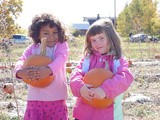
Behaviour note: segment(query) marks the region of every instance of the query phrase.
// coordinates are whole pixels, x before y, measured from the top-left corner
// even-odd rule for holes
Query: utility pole
[[[116,0],[114,0],[114,25],[116,29]]]

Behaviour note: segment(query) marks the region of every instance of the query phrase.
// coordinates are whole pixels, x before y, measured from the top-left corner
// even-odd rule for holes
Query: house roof
[[[90,25],[94,23],[96,20],[101,19],[107,18],[111,19],[114,24],[115,18],[113,17],[100,17],[99,13],[98,15],[97,13],[97,17],[82,17],[85,19],[82,21],[88,21]]]
[[[87,23],[76,23],[72,25],[75,29],[82,30],[87,30],[88,29],[90,25]]]

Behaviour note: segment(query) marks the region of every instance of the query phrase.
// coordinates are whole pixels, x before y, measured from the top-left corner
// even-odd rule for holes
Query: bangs
[[[96,26],[91,27],[91,28],[88,33],[89,36],[96,36],[94,35],[99,34],[103,32],[104,31],[102,27],[98,25]]]

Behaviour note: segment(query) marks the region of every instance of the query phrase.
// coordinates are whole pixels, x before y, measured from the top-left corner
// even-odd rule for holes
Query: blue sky
[[[114,17],[115,14],[114,9],[114,1],[116,1],[116,16],[122,11],[126,3],[129,3],[133,0],[23,0],[24,2],[23,7],[23,11],[20,15],[17,21],[16,19],[16,22],[24,28],[28,28],[28,27],[31,23],[31,21],[34,15],[37,14],[44,12],[48,12],[52,13],[60,19],[64,24],[81,23],[83,22],[83,17],[96,17],[98,13],[102,17]]]

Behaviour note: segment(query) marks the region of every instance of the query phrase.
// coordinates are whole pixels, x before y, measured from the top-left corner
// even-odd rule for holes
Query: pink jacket
[[[55,78],[52,83],[48,86],[44,88],[42,88],[34,87],[28,84],[28,101],[34,100],[41,101],[51,101],[62,100],[67,99],[68,95],[67,94],[67,88],[66,71],[66,64],[65,64],[68,58],[68,54],[69,50],[68,45],[65,41],[64,43],[57,43],[54,48],[54,49],[49,52],[51,53],[47,55],[53,59],[53,62],[48,65],[51,69],[55,76]],[[33,44],[29,46],[28,46],[25,50],[22,55],[17,62],[15,68],[15,74],[16,76],[16,72],[22,68],[23,64],[23,63],[30,55],[35,54],[39,54],[40,52],[40,44],[37,45]]]
[[[73,112],[73,116],[78,119],[83,120],[113,120],[114,118],[114,104],[113,104],[108,107],[104,109],[100,109],[94,108],[89,105],[82,102],[81,100],[80,89],[83,85],[84,84],[83,79],[83,78],[85,74],[83,70],[82,70],[84,58],[82,58],[82,59],[78,65],[77,65],[76,69],[72,72],[70,80],[70,87],[73,94],[73,95],[77,97],[76,105],[75,106]],[[100,87],[105,91],[108,98],[114,98],[121,94],[122,93],[127,90],[127,89],[131,84],[133,80],[133,77],[131,73],[128,68],[128,62],[122,57],[119,59],[120,63],[116,73],[112,79],[105,80],[101,86]],[[90,56],[90,63],[89,70],[93,69],[94,68],[105,68],[105,61],[107,61],[109,65],[109,69],[113,72],[114,68],[114,56],[112,55],[103,55],[103,56],[97,53],[93,54],[95,55]]]

